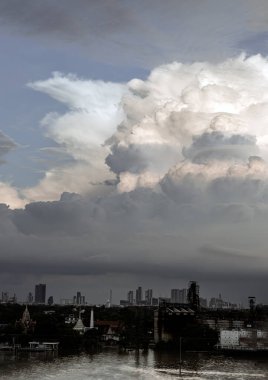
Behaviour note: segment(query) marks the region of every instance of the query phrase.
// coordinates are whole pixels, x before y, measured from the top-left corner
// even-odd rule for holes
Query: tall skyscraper
[[[77,292],[76,296],[73,296],[73,304],[78,305],[85,305],[86,301],[85,298],[86,297],[82,295],[80,291],[77,291]]]
[[[46,300],[46,284],[38,284],[36,285],[35,286],[35,303],[40,304],[45,304]]]
[[[152,304],[153,290],[151,289],[147,289],[145,292],[145,300],[147,305],[151,305]]]
[[[171,289],[171,302],[174,303],[187,303],[187,289]]]
[[[199,296],[199,286],[196,281],[190,281],[189,284],[188,292],[187,296],[188,302],[190,305],[196,309],[198,309],[200,305]]]
[[[188,290],[186,289],[182,289],[180,290],[179,291],[179,303],[187,303],[187,298]]]
[[[179,303],[179,294],[180,290],[178,289],[171,289],[171,303]]]
[[[76,303],[79,305],[81,305],[81,292],[78,291],[76,297]]]
[[[133,291],[129,291],[127,294],[127,300],[130,305],[132,305],[134,302],[134,293]]]
[[[136,303],[137,305],[141,303],[142,301],[142,287],[139,286],[136,290]]]
[[[27,301],[26,302],[30,304],[34,303],[33,302],[33,296],[31,292],[29,292],[27,297]]]

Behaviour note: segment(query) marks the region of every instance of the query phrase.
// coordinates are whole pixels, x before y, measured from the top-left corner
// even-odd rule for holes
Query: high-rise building
[[[133,291],[129,291],[127,294],[127,300],[130,305],[133,305],[134,301],[134,293]]]
[[[145,292],[145,300],[147,305],[152,305],[153,291],[152,289],[147,289]]]
[[[141,304],[142,300],[142,287],[139,286],[136,290],[136,302],[137,306],[139,304]]]
[[[171,289],[171,302],[174,303],[187,303],[187,289]]]
[[[180,289],[179,292],[179,303],[187,303],[187,299],[188,291],[187,289]]]
[[[179,303],[179,294],[180,290],[178,289],[171,289],[171,303]]]
[[[79,305],[81,305],[81,292],[77,292],[76,299],[76,303]]]
[[[40,304],[45,304],[46,300],[46,284],[38,284],[36,285],[35,286],[35,303]]]
[[[82,295],[80,291],[77,291],[77,292],[76,296],[73,296],[73,304],[78,305],[85,305],[86,301],[85,300],[85,296]]]
[[[29,291],[27,298],[27,302],[28,304],[32,304],[34,299],[33,298],[33,294],[30,292]]]
[[[196,281],[190,281],[189,284],[188,292],[187,297],[188,302],[194,309],[198,309],[200,305],[199,294],[199,286]]]

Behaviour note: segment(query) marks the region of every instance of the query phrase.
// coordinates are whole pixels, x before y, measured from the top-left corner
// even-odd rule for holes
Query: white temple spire
[[[91,311],[90,324],[90,329],[93,329],[94,327],[94,311],[92,307]]]

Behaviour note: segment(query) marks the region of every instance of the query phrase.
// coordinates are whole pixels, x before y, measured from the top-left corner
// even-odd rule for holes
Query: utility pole
[[[181,348],[182,344],[182,337],[180,337],[179,344],[179,375],[181,378],[182,372],[182,354],[181,350],[182,346]]]

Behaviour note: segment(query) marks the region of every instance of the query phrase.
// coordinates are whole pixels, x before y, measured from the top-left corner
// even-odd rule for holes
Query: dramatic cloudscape
[[[168,296],[170,288],[186,287],[189,280],[198,280],[203,297],[215,296],[220,292],[226,298],[236,302],[245,301],[248,295],[256,295],[259,302],[268,302],[265,290],[268,265],[267,246],[268,198],[268,5],[266,1],[171,0],[165,1],[60,1],[0,0],[0,41],[3,58],[1,70],[0,109],[1,113],[0,138],[0,289],[18,293],[23,300],[36,282],[45,282],[56,299],[71,297],[77,290],[81,290],[89,302],[105,302],[110,288],[114,290],[115,301],[125,296],[126,291],[139,285],[153,288],[156,295]]]

